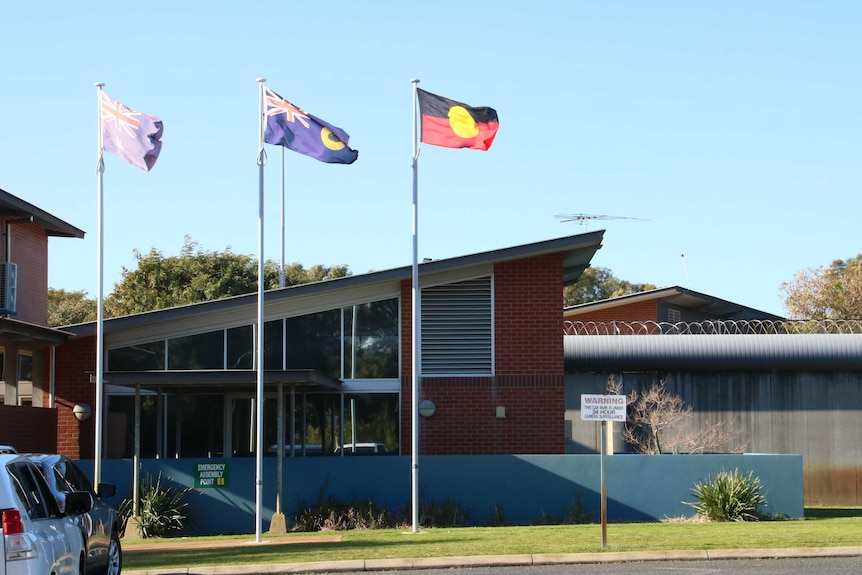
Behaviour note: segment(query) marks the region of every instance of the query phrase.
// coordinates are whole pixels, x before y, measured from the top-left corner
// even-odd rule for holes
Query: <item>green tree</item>
[[[785,295],[784,302],[790,318],[811,320],[832,319],[862,319],[862,253],[848,260],[834,260],[829,267],[808,268],[797,273],[792,281],[781,283],[781,289]]]
[[[136,251],[137,268],[133,270],[123,267],[122,280],[114,286],[114,290],[105,300],[105,316],[111,317],[155,310],[182,305],[210,301],[255,292],[257,288],[257,260],[248,255],[236,254],[227,249],[223,252],[202,250],[198,244],[186,236],[180,255],[167,257],[153,247],[146,255]],[[350,275],[347,265],[326,266],[318,265],[305,269],[301,264],[295,263],[285,267],[285,285],[289,286]],[[278,264],[268,260],[264,266],[265,289],[279,288]]]
[[[656,289],[656,285],[645,283],[637,284],[616,278],[609,269],[602,267],[590,267],[584,271],[576,284],[565,287],[563,291],[563,302],[566,307],[590,302],[603,300],[639,292]]]
[[[83,290],[75,291],[67,291],[63,289],[48,288],[48,325],[53,327],[97,320],[97,305],[95,299],[87,298],[87,292]]]

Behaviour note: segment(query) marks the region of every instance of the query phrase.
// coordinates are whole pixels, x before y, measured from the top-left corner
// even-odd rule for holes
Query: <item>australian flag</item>
[[[100,91],[101,97],[100,103],[102,122],[103,150],[118,155],[127,162],[146,171],[150,171],[158,158],[162,145],[163,124],[159,118],[133,110],[107,95],[104,91]]]
[[[266,126],[264,140],[268,144],[279,145],[326,163],[352,164],[357,158],[359,152],[348,147],[349,136],[346,132],[308,113],[284,99],[268,88],[264,87]]]

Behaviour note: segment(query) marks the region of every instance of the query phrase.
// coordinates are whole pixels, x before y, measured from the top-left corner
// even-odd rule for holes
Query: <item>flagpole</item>
[[[414,78],[411,82],[413,86],[413,145],[412,149],[413,187],[412,225],[413,232],[412,249],[412,383],[412,403],[411,407],[412,437],[411,449],[412,461],[412,533],[419,533],[419,430],[418,411],[420,380],[420,343],[421,337],[420,294],[418,278],[418,147],[417,86],[420,80]]]
[[[259,184],[258,267],[257,331],[256,373],[257,371],[256,405],[256,542],[262,542],[262,509],[263,475],[263,452],[262,448],[263,440],[264,359],[264,284],[264,167],[266,163],[266,157],[264,149],[264,86],[265,78],[258,78],[259,88],[259,149],[257,159],[259,170]]]
[[[105,84],[101,82],[96,82],[97,92],[97,127],[98,131],[97,177],[97,291],[96,367],[95,426],[94,485],[98,485],[101,480],[102,443],[103,431],[103,352],[104,346],[103,275],[103,256],[104,246],[103,231],[104,225],[103,202],[103,178],[104,170],[101,102],[102,90]]]

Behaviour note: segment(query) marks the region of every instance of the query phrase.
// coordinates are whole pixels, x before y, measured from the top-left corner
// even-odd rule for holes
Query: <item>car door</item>
[[[37,556],[42,558],[42,565],[57,573],[75,573],[79,566],[79,558],[83,548],[83,540],[79,529],[70,518],[65,517],[61,512],[43,476],[33,463],[26,461],[16,461],[6,466],[13,481],[16,493],[24,506],[22,519],[25,523],[25,531],[29,534],[37,551]]]
[[[87,538],[87,549],[88,563],[97,562],[107,559],[110,537],[112,526],[108,508],[100,502],[89,480],[76,464],[66,457],[62,455],[53,467],[58,486],[63,492],[80,491],[90,493],[94,500],[94,504],[90,511],[80,516],[77,520],[81,523],[84,533]]]

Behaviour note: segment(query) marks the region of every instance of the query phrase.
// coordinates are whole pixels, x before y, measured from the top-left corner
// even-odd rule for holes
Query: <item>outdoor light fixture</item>
[[[91,407],[87,404],[76,404],[73,409],[73,413],[76,419],[82,422],[87,420],[91,417],[92,413]]]
[[[425,399],[420,401],[419,406],[419,414],[424,417],[431,417],[436,411],[436,406],[433,401],[429,399]]]
[[[506,410],[505,406],[499,405],[501,406],[496,406],[496,418],[499,419],[505,419],[506,417]]]

